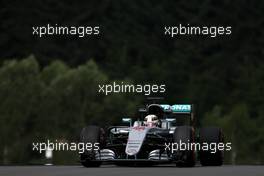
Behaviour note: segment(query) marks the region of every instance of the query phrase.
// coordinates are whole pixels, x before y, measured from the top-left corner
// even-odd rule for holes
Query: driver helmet
[[[147,126],[151,127],[159,125],[158,124],[158,117],[156,115],[152,114],[148,115],[147,115],[144,120],[144,125]]]

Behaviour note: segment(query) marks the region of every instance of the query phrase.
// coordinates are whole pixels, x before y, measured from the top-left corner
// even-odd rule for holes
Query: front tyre
[[[182,167],[191,167],[195,166],[195,153],[193,149],[187,149],[187,145],[194,142],[195,135],[194,133],[194,129],[190,126],[180,126],[175,129],[173,139],[174,144],[178,144],[178,147],[180,147],[180,143],[186,145],[186,150],[179,150],[175,152],[177,153],[173,153],[173,157],[175,161],[177,166]]]

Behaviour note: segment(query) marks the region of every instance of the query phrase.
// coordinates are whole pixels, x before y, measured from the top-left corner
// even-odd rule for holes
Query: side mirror
[[[167,123],[167,127],[168,129],[172,127],[172,123],[175,122],[176,122],[176,118],[166,118]]]
[[[127,123],[131,124],[130,125],[131,128],[132,124],[132,119],[130,118],[122,118],[122,122]]]
[[[176,122],[176,118],[166,118],[166,121],[171,122]]]
[[[169,114],[173,112],[171,109],[166,109],[162,110],[165,111],[163,112]]]
[[[146,113],[147,111],[147,109],[145,108],[139,108],[138,112],[139,111],[141,113]]]

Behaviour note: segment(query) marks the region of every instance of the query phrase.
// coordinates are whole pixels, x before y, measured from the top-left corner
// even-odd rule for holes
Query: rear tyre
[[[216,146],[216,151],[208,151],[200,150],[200,162],[202,166],[220,166],[223,164],[224,152],[217,149],[217,144],[225,142],[223,141],[224,139],[223,134],[221,129],[216,127],[205,127],[207,128],[202,128],[200,131],[200,144],[203,145],[203,143],[207,143],[208,146],[213,145],[215,148]],[[212,153],[213,152],[215,153]]]
[[[186,150],[182,151],[179,150],[173,153],[173,154],[174,162],[175,160],[177,166],[182,167],[193,167],[195,164],[195,154],[194,150],[190,149],[187,148],[187,145],[194,142],[194,129],[190,126],[180,126],[175,129],[173,138],[173,142],[178,144],[178,150],[180,147],[180,143],[185,144],[186,146]]]
[[[85,147],[87,143],[91,143],[87,145],[93,145],[92,150],[88,151],[86,150],[84,153],[80,154],[80,156],[81,164],[85,167],[98,167],[102,164],[101,163],[100,161],[95,161],[95,156],[98,149],[99,148],[94,147],[95,143],[98,143],[97,147],[98,146],[101,144],[102,140],[102,130],[97,126],[88,126],[84,128],[83,128],[80,135],[80,142],[85,144],[84,145]]]

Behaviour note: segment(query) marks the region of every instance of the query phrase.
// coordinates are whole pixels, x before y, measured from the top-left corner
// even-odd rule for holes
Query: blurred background
[[[226,137],[226,142],[232,141],[232,151],[226,153],[225,162],[229,164],[264,164],[264,31],[264,1],[258,0],[253,1],[245,0],[234,1],[226,0],[218,1],[208,0],[200,2],[194,0],[188,1],[181,0],[173,1],[130,1],[120,0],[114,1],[106,0],[72,1],[34,0],[16,1],[0,0],[0,141],[0,165],[27,164],[38,164],[45,163],[44,155],[32,150],[32,142],[44,142],[48,139],[52,140],[77,141],[81,128],[91,123],[98,123],[103,127],[120,122],[122,117],[135,116],[137,108],[143,105],[145,98],[144,94],[114,94],[107,96],[98,93],[98,84],[109,83],[113,81],[122,81],[133,84],[166,84],[166,91],[163,95],[167,103],[195,103],[196,109],[197,127],[211,125],[222,127]],[[176,26],[180,23],[201,26],[232,26],[232,35],[213,38],[206,36],[180,36],[172,39],[164,35],[164,26],[169,25]],[[32,35],[32,26],[48,25],[100,26],[100,35],[82,38],[75,36],[45,36],[41,38]],[[54,152],[53,164],[74,164],[78,162],[78,152]]]

